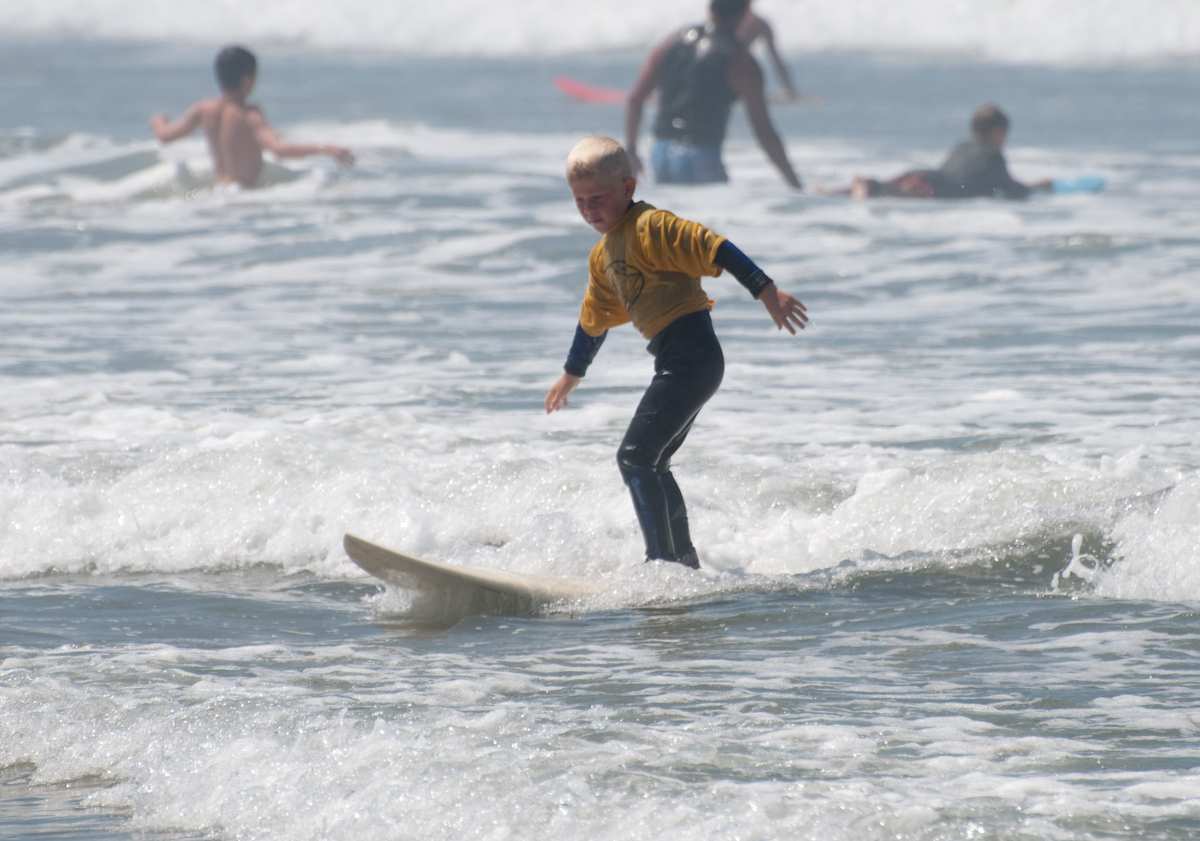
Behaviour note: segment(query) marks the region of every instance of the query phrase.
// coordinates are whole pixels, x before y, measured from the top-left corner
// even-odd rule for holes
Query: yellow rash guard
[[[667,211],[657,209],[645,202],[636,202],[628,211],[616,228],[604,235],[591,252],[589,259],[589,280],[580,314],[580,326],[591,337],[601,336],[607,330],[630,321],[649,340],[679,317],[710,308],[714,305],[701,287],[700,276],[719,276],[723,270],[714,263],[717,250],[726,239],[698,223],[680,218]]]

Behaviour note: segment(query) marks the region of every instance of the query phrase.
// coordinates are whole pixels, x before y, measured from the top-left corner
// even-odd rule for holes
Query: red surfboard
[[[624,90],[594,86],[566,76],[559,76],[554,79],[555,86],[566,95],[577,101],[594,104],[623,104],[626,98]]]

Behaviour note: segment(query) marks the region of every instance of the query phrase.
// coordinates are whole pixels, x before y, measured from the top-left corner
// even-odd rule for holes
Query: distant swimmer
[[[772,64],[783,88],[785,101],[796,102],[805,100],[819,101],[818,97],[806,96],[801,94],[796,87],[788,67],[777,49],[773,28],[767,20],[754,12],[749,6],[737,29],[737,38],[750,48],[758,39],[763,41]]]
[[[174,123],[162,114],[151,117],[150,124],[159,142],[169,143],[189,135],[199,126],[203,126],[212,158],[217,182],[235,183],[247,188],[258,186],[263,169],[263,149],[281,158],[295,158],[326,154],[346,166],[353,165],[354,157],[348,149],[336,145],[296,144],[283,142],[269,124],[260,108],[247,102],[257,78],[257,58],[248,50],[239,46],[228,46],[220,51],[215,62],[215,71],[222,96],[196,102]]]
[[[645,63],[627,101],[625,124],[626,148],[637,171],[644,169],[637,148],[644,104],[656,90],[660,99],[653,129],[655,141],[650,158],[658,183],[696,184],[728,181],[722,158],[722,150],[732,106],[739,99],[743,102],[757,141],[788,184],[798,190],[802,186],[771,119],[765,95],[762,70],[737,32],[747,12],[749,0],[711,0],[709,21],[671,35],[654,50]]]
[[[997,105],[987,104],[976,109],[970,123],[972,138],[957,144],[940,168],[935,170],[912,170],[885,181],[857,176],[850,187],[834,193],[861,199],[877,197],[928,198],[945,199],[991,197],[1010,199],[1025,199],[1034,191],[1051,191],[1055,187],[1052,178],[1028,184],[1023,183],[1010,176],[1003,151],[1011,124],[1007,116]]]
[[[777,327],[794,334],[809,322],[803,303],[775,286],[771,278],[729,240],[701,225],[634,199],[637,183],[630,158],[615,139],[591,136],[578,143],[567,158],[566,177],[580,214],[602,236],[589,255],[589,277],[574,337],[562,373],[544,398],[547,413],[566,407],[569,393],[579,384],[611,329],[629,322],[650,342],[647,348],[654,358],[654,375],[635,412],[617,452],[617,464],[628,489],[645,542],[646,560],[674,562],[698,569],[698,554],[692,542],[684,499],[671,471],[671,460],[685,440],[700,410],[718,389],[724,374],[724,357],[710,318],[711,302],[701,285],[700,276],[717,276],[727,269],[765,308]]]

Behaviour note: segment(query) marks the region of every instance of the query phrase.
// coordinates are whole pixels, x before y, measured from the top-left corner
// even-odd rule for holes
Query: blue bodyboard
[[[1091,193],[1100,193],[1106,188],[1106,180],[1099,176],[1082,176],[1068,179],[1055,179],[1052,186],[1054,194]]]

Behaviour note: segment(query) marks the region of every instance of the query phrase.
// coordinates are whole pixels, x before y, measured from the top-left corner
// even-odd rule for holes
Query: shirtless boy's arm
[[[659,68],[663,58],[679,36],[672,35],[659,44],[646,60],[635,83],[626,100],[625,117],[625,148],[633,166],[635,174],[644,171],[644,167],[637,153],[637,146],[644,106],[658,84]]]
[[[203,103],[198,102],[194,104],[176,121],[172,123],[165,115],[157,114],[150,119],[150,125],[157,139],[163,143],[169,143],[187,136],[200,125]]]
[[[744,104],[758,143],[789,185],[797,189],[802,189],[802,183],[792,167],[783,144],[771,120],[765,96],[763,75],[756,61],[747,53],[743,53],[730,67],[730,84]]]
[[[354,164],[354,156],[348,148],[327,144],[296,144],[283,141],[269,124],[260,110],[255,108],[248,113],[248,120],[255,134],[255,138],[263,148],[280,158],[293,158],[326,155],[337,160],[339,164],[346,166]]]

